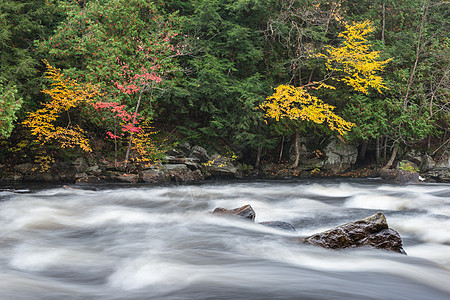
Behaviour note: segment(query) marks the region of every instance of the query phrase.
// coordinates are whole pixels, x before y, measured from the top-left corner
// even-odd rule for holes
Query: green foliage
[[[18,97],[17,92],[17,88],[14,86],[4,86],[0,79],[0,138],[4,138],[7,139],[10,135],[13,129],[14,125],[13,123],[17,120],[16,112],[20,109],[22,103],[22,99]]]
[[[10,0],[2,0],[0,3],[0,80],[7,81],[12,85],[17,87],[19,98],[24,99],[24,109],[29,109],[35,107],[36,101],[42,99],[39,95],[42,83],[40,57],[36,55],[33,45],[33,41],[37,39],[45,38],[52,33],[55,25],[61,19],[61,15],[57,7],[47,0],[24,0],[20,1]]]
[[[418,172],[419,170],[418,168],[413,166],[411,163],[407,162],[405,162],[401,161],[399,164],[398,168],[401,170],[403,170],[411,172]]]

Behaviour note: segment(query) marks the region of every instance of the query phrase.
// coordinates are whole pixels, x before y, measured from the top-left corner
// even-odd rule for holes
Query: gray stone
[[[322,168],[324,165],[326,160],[318,158],[313,158],[311,159],[307,159],[303,160],[299,166],[299,169],[302,171],[308,171],[313,170],[317,168]]]
[[[159,183],[168,182],[170,179],[165,172],[162,171],[158,169],[148,169],[150,170],[145,170],[141,172],[142,179],[144,182],[151,183]]]
[[[326,159],[324,163],[324,169],[336,174],[345,172],[347,170],[355,163],[358,155],[358,150],[355,146],[348,144],[338,143],[335,138],[332,138],[328,145],[324,149],[324,154],[326,155]]]
[[[184,154],[184,156],[189,156],[189,155],[191,152],[191,145],[189,143],[185,142],[180,144],[179,143],[178,147]]]
[[[217,208],[214,209],[213,214],[235,216],[254,221],[256,214],[252,207],[249,205],[244,205],[244,206],[237,208],[233,209]]]
[[[420,177],[418,172],[413,172],[405,170],[387,169],[381,169],[380,174],[381,178],[384,179],[393,181],[397,183],[418,183],[419,181],[419,177]]]
[[[205,149],[199,146],[195,146],[193,147],[192,148],[189,157],[199,159],[200,162],[208,162],[211,158]]]
[[[97,176],[101,175],[102,172],[99,166],[97,165],[93,165],[95,166],[90,167],[87,169],[87,173],[93,175]]]
[[[135,183],[139,182],[139,176],[138,174],[134,174],[124,173],[126,174],[122,174],[118,176],[117,175],[117,179],[124,182]]]
[[[187,166],[184,164],[164,164],[162,167],[163,170],[172,171],[184,171],[188,170]]]
[[[441,159],[436,163],[435,168],[436,169],[450,169],[450,155],[449,157],[445,157]]]
[[[39,170],[40,166],[38,164],[28,163],[22,163],[24,164],[19,164],[14,166],[14,169],[15,171],[25,175],[28,174],[34,173],[35,171]]]
[[[312,235],[302,240],[305,242],[317,246],[332,249],[340,249],[360,247],[371,247],[405,254],[405,253],[402,247],[402,240],[399,234],[394,230],[389,228],[385,217],[380,211],[374,215],[352,222],[342,225],[330,230]]]
[[[432,170],[436,165],[436,164],[432,158],[432,157],[428,155],[425,155],[421,157],[420,171],[422,172],[426,172]]]
[[[450,169],[439,169],[435,168],[435,169],[429,171],[424,175],[428,178],[438,182],[450,182]]]
[[[268,221],[264,222],[260,222],[259,224],[270,227],[287,231],[291,231],[296,232],[296,229],[289,223],[281,221]]]
[[[229,158],[218,155],[216,155],[211,158],[210,162],[205,165],[206,172],[212,176],[217,177],[237,177],[239,171],[237,167],[233,165]]]
[[[85,172],[88,170],[89,166],[87,162],[84,158],[80,157],[73,161],[72,164],[78,173]]]
[[[183,157],[184,155],[184,153],[180,150],[176,149],[172,149],[168,151],[165,153],[169,156],[178,157]]]

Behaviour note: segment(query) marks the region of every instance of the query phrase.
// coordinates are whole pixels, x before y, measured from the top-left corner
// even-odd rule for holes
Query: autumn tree
[[[325,123],[330,130],[338,132],[341,135],[345,135],[355,125],[345,120],[334,112],[334,107],[325,103],[317,97],[311,95],[303,87],[294,87],[290,85],[279,85],[275,90],[274,94],[266,98],[265,102],[259,107],[266,112],[266,117],[275,119],[278,122],[281,118],[286,118],[291,120],[310,121],[319,124]],[[295,143],[296,155],[295,160],[292,166],[294,168],[298,166],[300,153],[298,143],[299,133],[297,130],[295,138]]]
[[[53,67],[46,61],[44,61],[47,67],[46,77],[51,83],[51,87],[41,92],[50,96],[51,100],[43,104],[43,107],[33,112],[30,112],[22,124],[29,128],[32,134],[41,145],[47,144],[53,142],[57,143],[62,148],[71,148],[78,147],[87,152],[92,152],[87,136],[84,131],[70,116],[70,110],[84,103],[90,102],[95,97],[100,95],[98,88],[90,84],[80,84],[75,80],[65,77],[60,70]],[[67,117],[65,124],[61,124],[63,117]]]
[[[326,122],[329,129],[343,135],[350,131],[354,124],[337,115],[333,111],[335,107],[325,103],[316,96],[310,94],[311,89],[317,90],[323,87],[334,91],[335,87],[324,83],[328,77],[338,81],[342,81],[353,88],[353,90],[367,94],[370,87],[380,92],[385,86],[381,77],[376,72],[381,71],[388,60],[379,61],[379,53],[371,50],[370,45],[365,37],[373,30],[369,21],[346,25],[347,30],[338,35],[343,38],[342,46],[338,47],[328,46],[326,55],[317,55],[326,58],[326,67],[333,73],[320,82],[313,82],[301,87],[295,87],[288,85],[279,85],[272,96],[268,97],[260,107],[266,111],[266,117],[273,118],[278,121],[281,117],[293,120],[310,121],[320,124]],[[298,144],[299,134],[297,130],[295,138],[296,157],[292,167],[297,167],[300,153]]]
[[[358,92],[368,94],[370,88],[374,89],[381,93],[386,87],[381,76],[377,74],[384,70],[385,66],[392,59],[380,60],[380,52],[372,50],[369,42],[367,36],[375,30],[370,21],[363,21],[345,25],[346,29],[337,36],[344,40],[339,47],[328,46],[325,57],[327,69],[333,72],[332,79],[344,82]]]
[[[129,160],[133,137],[138,127],[139,116],[146,120],[151,120],[158,114],[153,104],[166,92],[179,68],[175,57],[185,53],[186,46],[181,41],[186,37],[180,34],[177,13],[164,11],[164,3],[156,1],[134,0],[130,1],[120,0],[111,0],[103,1],[95,0],[86,2],[59,2],[59,7],[67,13],[67,19],[59,24],[58,29],[52,37],[38,42],[39,52],[47,54],[48,59],[62,67],[69,76],[82,82],[90,82],[99,86],[104,93],[103,102],[120,107],[125,106],[122,110],[133,116],[125,132],[129,140],[125,160]],[[91,116],[102,113],[100,109],[95,113],[88,107],[80,112],[87,122],[94,122],[101,132],[113,132],[111,121],[102,122],[111,112],[106,104],[103,117],[95,118]]]

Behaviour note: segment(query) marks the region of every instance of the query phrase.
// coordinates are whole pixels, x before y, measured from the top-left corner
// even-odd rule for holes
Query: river
[[[335,180],[264,181],[242,182],[215,182],[193,185],[148,186],[106,185],[96,190],[67,189],[62,186],[0,186],[0,299],[209,299],[450,299],[450,185],[425,183],[410,185],[391,185],[378,180]],[[398,231],[403,239],[406,255],[371,249],[334,251],[292,242],[291,236],[305,236],[368,216],[379,211],[385,214],[390,227]],[[249,203],[256,212],[256,222],[277,220],[290,222],[298,232],[283,231],[238,219],[219,217],[209,213],[216,207],[235,208]]]

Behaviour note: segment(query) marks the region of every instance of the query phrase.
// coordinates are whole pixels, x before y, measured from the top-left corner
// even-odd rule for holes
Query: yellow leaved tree
[[[294,87],[290,85],[279,85],[275,90],[274,94],[266,98],[265,102],[260,107],[265,110],[267,117],[276,119],[278,121],[282,118],[288,118],[292,120],[302,120],[311,121],[318,124],[326,123],[331,130],[339,132],[342,135],[351,130],[353,123],[347,121],[334,113],[335,107],[325,103],[318,98],[309,94],[303,87]]]
[[[375,89],[381,93],[381,89],[387,89],[383,82],[382,77],[376,74],[380,71],[383,71],[386,65],[391,59],[384,60],[380,60],[380,52],[371,50],[371,45],[367,39],[367,35],[373,32],[374,28],[369,20],[362,22],[355,22],[350,25],[346,24],[346,31],[341,32],[338,36],[344,39],[340,47],[327,46],[327,56],[323,55],[326,59],[326,65],[328,70],[342,74],[342,77],[334,77],[335,80],[343,81],[357,91],[368,94],[369,88]]]
[[[366,36],[374,30],[370,22],[366,21],[346,25],[346,30],[338,35],[344,39],[341,47],[327,47],[327,55],[320,54],[313,57],[326,57],[326,68],[332,73],[325,77],[343,81],[356,91],[368,94],[369,88],[373,88],[380,92],[385,86],[382,79],[376,72],[382,71],[389,60],[379,61],[379,52],[371,50]],[[307,91],[305,86],[297,87],[282,84],[275,88],[274,94],[266,98],[260,106],[265,112],[266,118],[272,118],[278,121],[284,118],[292,120],[311,121],[318,124],[324,123],[332,130],[343,136],[350,131],[354,124],[345,120],[334,112],[335,107],[325,103],[321,100]],[[292,167],[298,167],[300,153],[299,132],[296,130],[295,143],[295,160]],[[335,89],[335,87],[325,84],[324,81],[309,83],[307,87],[316,89],[325,88]]]
[[[70,148],[79,147],[83,150],[88,152],[92,151],[84,131],[78,125],[73,123],[68,112],[71,109],[76,107],[85,102],[89,102],[96,96],[100,95],[99,88],[90,84],[81,84],[74,80],[64,77],[60,70],[53,67],[45,60],[44,62],[47,66],[46,77],[51,83],[50,88],[41,91],[50,96],[52,101],[43,104],[43,107],[34,112],[29,113],[23,124],[30,129],[31,133],[42,146],[51,141],[55,142],[63,148]],[[65,126],[58,126],[57,123],[63,113],[67,113],[67,119]]]

